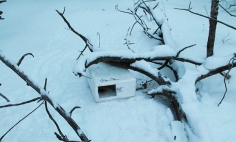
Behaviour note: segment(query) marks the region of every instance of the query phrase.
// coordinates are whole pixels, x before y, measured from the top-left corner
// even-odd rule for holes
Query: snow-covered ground
[[[27,56],[20,66],[22,70],[43,87],[45,78],[48,78],[47,90],[50,91],[50,95],[68,112],[75,106],[82,107],[74,112],[72,116],[88,138],[95,142],[114,142],[118,141],[141,142],[162,142],[179,141],[184,140],[179,132],[181,127],[177,122],[173,121],[173,117],[170,110],[165,104],[162,99],[151,99],[146,94],[141,91],[136,91],[136,96],[126,99],[116,100],[100,103],[96,103],[89,88],[86,78],[75,76],[72,72],[80,51],[84,46],[84,42],[77,36],[66,28],[68,27],[54,9],[61,11],[66,7],[65,16],[70,22],[74,29],[90,39],[94,46],[99,47],[99,38],[97,33],[100,33],[100,45],[102,49],[112,50],[123,49],[127,49],[124,39],[128,29],[134,23],[133,16],[116,11],[114,7],[118,4],[120,9],[133,8],[133,0],[122,0],[116,1],[108,0],[94,1],[88,0],[86,1],[82,0],[60,1],[56,0],[46,1],[33,1],[29,0],[13,1],[9,1],[0,5],[5,20],[0,21],[0,50],[13,61],[17,62],[22,55],[29,52],[33,53],[35,57]],[[196,85],[201,89],[197,96],[199,101],[202,120],[207,124],[205,132],[209,134],[210,139],[214,142],[232,142],[236,141],[236,136],[234,128],[236,127],[236,97],[235,93],[236,75],[236,70],[234,69],[230,72],[231,78],[228,87],[228,92],[222,104],[218,108],[217,106],[224,92],[223,76],[216,75],[204,80]],[[160,0],[159,7],[163,13],[169,19],[168,21],[172,29],[172,35],[179,49],[192,44],[198,44],[180,54],[205,59],[206,47],[209,23],[207,19],[202,18],[184,11],[175,10],[174,7],[183,8],[188,8],[189,1]],[[6,135],[3,140],[4,142],[13,141],[58,141],[53,133],[57,131],[55,126],[48,117],[44,106],[41,107],[19,124]],[[12,71],[1,62],[0,65],[0,92],[9,98],[12,103],[17,103],[31,99],[39,96],[33,89],[29,87]],[[0,109],[0,136],[4,134],[9,128],[40,104],[36,102],[22,106]],[[218,23],[215,47],[215,56],[225,56],[236,51],[236,32]],[[80,140],[72,129],[67,124],[53,109],[49,107],[51,113],[58,122],[63,132],[72,140]],[[192,0],[193,11],[201,13],[206,15],[205,5],[209,14],[211,1],[199,0]],[[133,36],[135,44],[140,51],[149,39],[144,36],[138,34]],[[219,20],[235,25],[236,19],[228,15],[221,9],[219,9]],[[0,106],[8,103],[2,98],[0,98]],[[156,42],[150,42],[149,45],[154,46]],[[195,138],[190,138],[193,142]],[[138,77],[145,78],[143,75]]]

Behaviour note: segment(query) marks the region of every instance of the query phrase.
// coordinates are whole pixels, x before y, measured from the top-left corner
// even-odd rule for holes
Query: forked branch
[[[192,7],[191,9],[191,2],[188,9],[182,8],[173,8],[179,10],[187,11],[191,13],[205,18],[213,20],[226,26],[235,30],[236,30],[236,27],[233,26],[223,22],[219,20],[214,19],[208,16],[203,15],[195,12],[191,11]]]
[[[26,75],[17,65],[17,64],[10,62],[1,51],[0,54],[0,60],[13,71],[20,77],[39,94],[41,98],[49,103],[68,123],[73,129],[78,136],[79,136],[82,141],[87,141],[89,140],[86,136],[82,131],[81,129],[77,124],[68,114],[59,104],[50,97],[48,95],[46,91]]]
[[[82,49],[81,53],[78,58],[76,59],[80,58],[80,56],[82,56],[84,51],[85,51],[86,48],[89,48],[90,51],[93,52],[93,46],[90,42],[86,37],[79,33],[75,30],[74,29],[68,21],[64,16],[65,10],[65,6],[64,9],[62,13],[57,10],[56,11],[62,18],[67,25],[70,30],[77,35],[85,42],[85,46],[83,50]]]

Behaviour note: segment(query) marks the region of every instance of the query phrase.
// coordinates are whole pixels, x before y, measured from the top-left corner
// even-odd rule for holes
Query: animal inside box
[[[93,95],[96,102],[100,102],[114,99],[130,97],[135,95],[136,85],[136,80],[132,75],[129,70],[114,66],[104,63],[99,63],[89,67],[87,71],[87,74],[90,78],[87,79],[89,83],[89,85]]]

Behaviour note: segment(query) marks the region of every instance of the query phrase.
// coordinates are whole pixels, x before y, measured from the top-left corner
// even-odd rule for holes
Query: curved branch
[[[23,55],[20,59],[17,64],[19,66],[25,57],[25,56],[30,55],[33,57],[35,56],[31,53],[27,53]]]
[[[195,44],[185,47],[179,51],[178,52],[176,56],[177,57],[178,57],[180,53],[186,49],[197,45]]]
[[[177,72],[176,69],[175,71],[173,67],[167,64],[165,67],[169,68],[173,73],[175,77],[176,81],[180,80],[179,79],[179,77]],[[163,63],[152,61],[152,63],[160,65],[163,65]]]
[[[167,65],[169,62],[169,60],[167,60],[163,63],[165,64],[160,65],[162,66],[157,69],[160,70],[164,68],[166,65],[167,67]]]
[[[176,94],[175,92],[168,90],[163,89],[161,92],[149,93],[148,95],[152,96],[153,99],[156,96],[165,96],[171,103],[175,111],[173,112],[176,114],[177,118],[177,120],[181,121],[188,122],[187,119],[186,115],[178,101],[178,99],[173,95]]]
[[[76,108],[77,109],[82,107],[76,106],[70,111],[70,115],[71,117],[73,112]]]

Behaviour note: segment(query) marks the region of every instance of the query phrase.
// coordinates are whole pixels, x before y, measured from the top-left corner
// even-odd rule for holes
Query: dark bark
[[[207,48],[207,57],[212,56],[214,52],[214,46],[215,38],[217,23],[218,10],[219,6],[218,7],[219,3],[219,0],[212,0],[211,7],[211,13],[210,17],[213,18],[209,20],[209,26],[210,24],[208,37]]]

